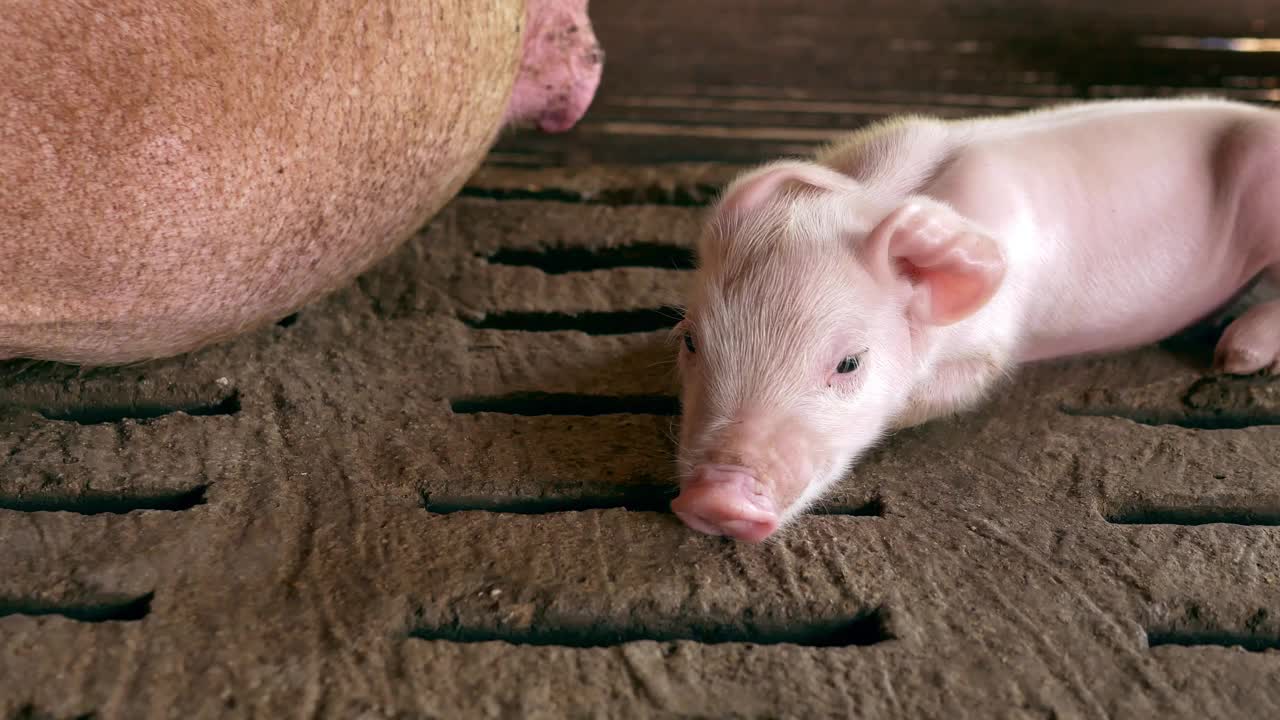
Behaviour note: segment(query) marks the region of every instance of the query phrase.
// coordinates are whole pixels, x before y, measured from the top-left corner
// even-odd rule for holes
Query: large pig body
[[[1012,116],[954,122],[909,117],[877,125],[826,148],[814,161],[776,162],[747,173],[727,188],[701,240],[696,281],[680,328],[684,415],[680,439],[681,493],[672,508],[696,530],[754,541],[766,538],[829,488],[884,432],[968,408],[1016,364],[1074,354],[1116,351],[1161,339],[1218,310],[1254,278],[1280,266],[1280,117],[1273,111],[1214,99],[1100,102]],[[1230,374],[1279,368],[1280,305],[1279,301],[1256,305],[1227,328],[1216,351],[1216,364]]]
[[[588,21],[586,0],[443,0],[216,2],[115,1],[106,3],[21,1],[7,3],[0,17],[0,358],[20,356],[100,364],[132,361],[187,351],[272,321],[345,282],[395,247],[451,197],[474,170],[504,124],[531,124],[552,132],[570,128],[589,106],[600,76],[602,58]]]

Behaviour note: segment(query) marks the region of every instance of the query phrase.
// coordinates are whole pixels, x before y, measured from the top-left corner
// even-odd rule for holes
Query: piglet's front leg
[[[995,382],[1008,374],[1009,365],[994,356],[976,356],[943,362],[934,371],[929,380],[917,386],[912,392],[906,407],[890,424],[890,429],[897,430],[915,426],[940,417],[951,415],[967,410],[980,401]]]
[[[1219,371],[1235,375],[1247,375],[1259,372],[1268,372],[1280,375],[1280,300],[1272,300],[1252,306],[1226,328],[1216,348],[1213,367]]]
[[[1214,354],[1213,370],[1234,375],[1248,375],[1260,372],[1280,374],[1280,299],[1271,294],[1270,299],[1256,303],[1228,325],[1219,341]],[[1272,265],[1262,272],[1263,285],[1280,291],[1280,265]]]

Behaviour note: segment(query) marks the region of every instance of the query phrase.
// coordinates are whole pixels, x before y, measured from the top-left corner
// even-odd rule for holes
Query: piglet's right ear
[[[721,212],[746,212],[758,207],[766,200],[779,192],[787,184],[797,184],[823,190],[835,190],[841,185],[841,177],[833,170],[809,162],[785,161],[770,164],[741,176],[728,187],[720,201],[718,207]]]

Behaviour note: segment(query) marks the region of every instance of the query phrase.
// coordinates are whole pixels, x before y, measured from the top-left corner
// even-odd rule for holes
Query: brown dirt
[[[703,199],[732,169],[690,166],[565,174],[490,170],[410,244],[350,287],[273,329],[187,357],[115,370],[23,363],[0,365],[0,717],[980,717],[1272,717],[1280,710],[1280,382],[1205,376],[1211,332],[1121,356],[1028,368],[980,412],[898,434],[872,455],[822,508],[762,547],[692,534],[663,509],[671,489],[672,372],[665,337]]]

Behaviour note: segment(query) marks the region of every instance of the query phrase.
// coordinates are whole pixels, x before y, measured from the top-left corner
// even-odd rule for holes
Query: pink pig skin
[[[1215,312],[1262,272],[1280,278],[1280,114],[1257,107],[1210,99],[1092,102],[1011,116],[951,122],[915,117],[890,120],[847,137],[819,153],[815,160],[772,163],[738,177],[713,210],[699,246],[699,266],[679,333],[683,407],[679,454],[681,492],[671,508],[693,529],[755,542],[766,539],[816,500],[887,432],[970,408],[1020,363],[1078,354],[1112,352],[1157,341]],[[1236,374],[1280,370],[1280,300],[1256,305],[1227,328],[1215,353],[1217,369]]]
[[[604,54],[595,36],[588,14],[588,0],[526,0],[526,23],[522,61],[504,122],[510,124],[534,123],[541,131],[555,133],[570,130],[585,114],[593,99],[601,78]]]

